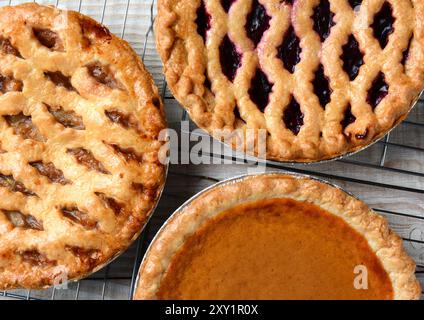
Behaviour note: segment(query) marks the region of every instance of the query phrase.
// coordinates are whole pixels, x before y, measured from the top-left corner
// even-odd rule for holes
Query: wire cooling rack
[[[351,157],[332,162],[314,165],[293,165],[270,162],[266,162],[267,170],[280,170],[313,175],[333,182],[358,196],[387,218],[391,226],[404,240],[405,248],[417,263],[417,276],[424,285],[424,110],[424,101],[420,100],[408,119],[389,135],[368,149]],[[251,162],[228,149],[216,151],[213,147],[211,152],[200,152],[202,157],[212,163],[224,161],[233,165],[205,166],[171,166],[167,185],[160,204],[152,219],[139,239],[129,250],[102,270],[88,278],[69,285],[67,290],[54,288],[42,291],[28,290],[0,291],[0,298],[22,299],[131,299],[139,265],[149,243],[156,231],[174,209],[196,192],[213,183],[238,174],[246,173],[246,168],[254,166]],[[51,4],[63,8],[79,11],[92,17],[108,26],[111,31],[128,41],[140,56],[155,79],[166,105],[168,116],[175,119],[170,125],[179,129],[180,120],[188,121],[188,115],[177,107],[177,103],[167,89],[161,70],[162,66],[156,53],[152,27],[155,14],[155,0],[55,0],[53,1],[37,1],[43,4]],[[189,129],[182,132],[200,138],[208,136],[195,130],[194,124],[190,123]],[[16,4],[27,1],[0,1],[0,5]],[[197,186],[190,189],[192,181]]]

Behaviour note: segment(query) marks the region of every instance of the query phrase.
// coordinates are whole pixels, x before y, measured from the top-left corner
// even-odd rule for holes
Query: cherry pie
[[[223,129],[233,132],[237,129],[263,129],[266,133],[267,158],[282,161],[310,162],[334,158],[363,148],[380,138],[405,118],[424,87],[424,3],[420,0],[171,0],[159,0],[156,27],[157,44],[169,86],[176,97],[188,111],[194,121],[213,135]]]
[[[114,36],[103,26],[83,15],[36,4],[27,4],[14,7],[0,8],[0,257],[0,289],[9,289],[18,287],[35,288],[46,287],[65,279],[76,279],[95,271],[125,249],[137,237],[156,204],[164,183],[165,169],[158,159],[162,144],[158,139],[159,132],[166,127],[163,107],[151,77],[127,43]]]

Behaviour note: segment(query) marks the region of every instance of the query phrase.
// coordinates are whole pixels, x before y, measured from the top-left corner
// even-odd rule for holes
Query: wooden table
[[[309,174],[334,182],[357,196],[387,218],[391,226],[405,241],[405,247],[418,264],[417,275],[424,286],[424,109],[422,100],[405,123],[399,126],[389,137],[357,155],[339,161],[314,165],[284,165],[273,163],[267,165],[267,171],[291,171]],[[106,268],[87,279],[69,285],[69,290],[28,291],[24,290],[9,292],[6,298],[77,299],[127,299],[131,294],[131,289],[140,260],[149,243],[159,228],[175,209],[196,193],[218,181],[246,173],[255,165],[230,163],[229,164],[170,165],[166,187],[158,207],[141,239],[126,252]],[[61,7],[81,11],[106,24],[110,30],[130,42],[153,75],[159,88],[163,93],[170,128],[179,129],[185,116],[182,110],[166,89],[161,70],[161,64],[156,52],[151,28],[151,0],[85,0],[79,1],[61,0],[59,1],[41,1],[41,3],[57,4]],[[204,161],[220,160],[220,154],[204,155]],[[0,1],[0,5],[6,5],[10,1]],[[177,146],[173,146],[173,150],[178,152]],[[12,1],[13,4],[25,1]]]

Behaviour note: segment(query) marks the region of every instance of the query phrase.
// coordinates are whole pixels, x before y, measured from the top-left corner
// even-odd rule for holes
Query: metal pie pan
[[[140,264],[135,283],[133,294],[133,299],[139,284],[140,276],[140,272],[142,269],[152,248],[161,235],[162,233],[166,232],[168,225],[184,211],[184,209],[192,204],[192,202],[199,198],[205,194],[209,191],[223,186],[237,183],[246,179],[263,176],[270,176],[274,175],[279,176],[290,176],[297,179],[308,179],[312,180],[328,185],[341,191],[345,193],[356,200],[364,202],[351,193],[347,191],[338,185],[328,181],[310,175],[304,174],[295,173],[284,170],[279,171],[272,171],[264,173],[252,174],[246,174],[223,180],[208,187],[193,196],[188,200],[182,204],[179,208],[174,211],[161,227],[156,234],[149,245]],[[371,212],[373,210],[370,208]]]
[[[241,159],[237,155],[237,153],[244,157],[245,160],[250,161],[255,161],[259,163],[270,164],[302,165],[319,164],[323,164],[347,158],[362,152],[371,147],[383,139],[400,125],[403,121],[407,119],[411,112],[418,103],[421,97],[424,93],[424,88],[417,97],[413,100],[409,109],[390,129],[384,132],[377,136],[368,144],[347,152],[328,159],[305,161],[293,161],[287,160],[287,161],[262,158],[250,153],[239,150],[234,149],[231,145],[225,143],[221,140],[216,138],[207,131],[203,129],[196,125],[198,127],[204,131],[206,135],[210,136],[215,140],[219,142],[224,146],[228,148],[233,152],[236,152],[236,155],[230,155],[236,158]],[[185,109],[190,119],[192,119],[189,114],[187,110]],[[225,157],[225,154],[221,154],[219,155]],[[212,153],[211,156],[215,156]]]

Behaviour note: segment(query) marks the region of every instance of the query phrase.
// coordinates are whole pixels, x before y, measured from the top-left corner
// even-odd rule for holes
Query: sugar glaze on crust
[[[222,140],[220,129],[232,132],[239,128],[243,132],[248,129],[264,129],[266,133],[266,157],[273,160],[295,162],[312,162],[336,158],[362,149],[381,138],[407,117],[408,113],[424,87],[424,24],[421,18],[424,14],[424,3],[419,0],[377,0],[365,1],[354,10],[347,0],[328,0],[335,24],[323,43],[315,29],[311,17],[320,0],[279,1],[275,0],[241,0],[233,1],[227,13],[219,0],[159,0],[156,22],[156,39],[158,51],[164,64],[164,72],[171,91],[197,125]],[[291,26],[299,39],[302,52],[294,73],[290,74],[278,56],[278,50]],[[256,48],[244,26],[255,3],[259,3],[270,18],[269,25]],[[352,34],[355,38],[363,55],[364,62],[356,78],[351,81],[343,68],[342,49],[348,42]],[[394,19],[393,30],[387,44],[383,50],[373,32],[373,20],[386,2],[391,6]],[[232,82],[223,73],[220,58],[220,46],[226,38],[231,40],[242,57],[240,66]],[[248,94],[257,69],[262,70],[273,86],[266,109],[261,111]],[[313,81],[320,64],[331,88],[331,101],[323,108],[314,91]],[[284,115],[294,97],[299,104],[303,124],[297,134],[293,133],[284,121]],[[380,71],[389,87],[388,94],[374,109],[367,100],[367,93],[379,78]],[[202,2],[210,16],[206,40],[197,32],[197,12]],[[354,116],[355,122],[346,121],[350,113]],[[236,146],[250,151],[251,146]],[[228,140],[234,146],[236,142]]]
[[[220,213],[242,203],[251,202],[265,199],[286,198],[312,203],[341,218],[364,237],[381,262],[391,279],[394,292],[394,299],[399,300],[419,299],[421,294],[420,286],[415,276],[415,262],[405,253],[401,238],[390,230],[386,220],[372,211],[366,204],[336,187],[299,175],[292,175],[276,173],[247,176],[219,183],[194,197],[174,213],[157,235],[147,253],[140,268],[137,287],[133,299],[155,299],[162,279],[174,255],[183,244],[185,240],[208,221]]]
[[[99,269],[124,250],[137,238],[156,204],[164,185],[165,167],[159,160],[159,151],[163,144],[157,136],[166,126],[163,106],[152,78],[128,43],[111,34],[106,27],[79,13],[31,3],[0,8],[0,252],[0,289],[27,288],[44,288],[63,281],[79,279]]]

